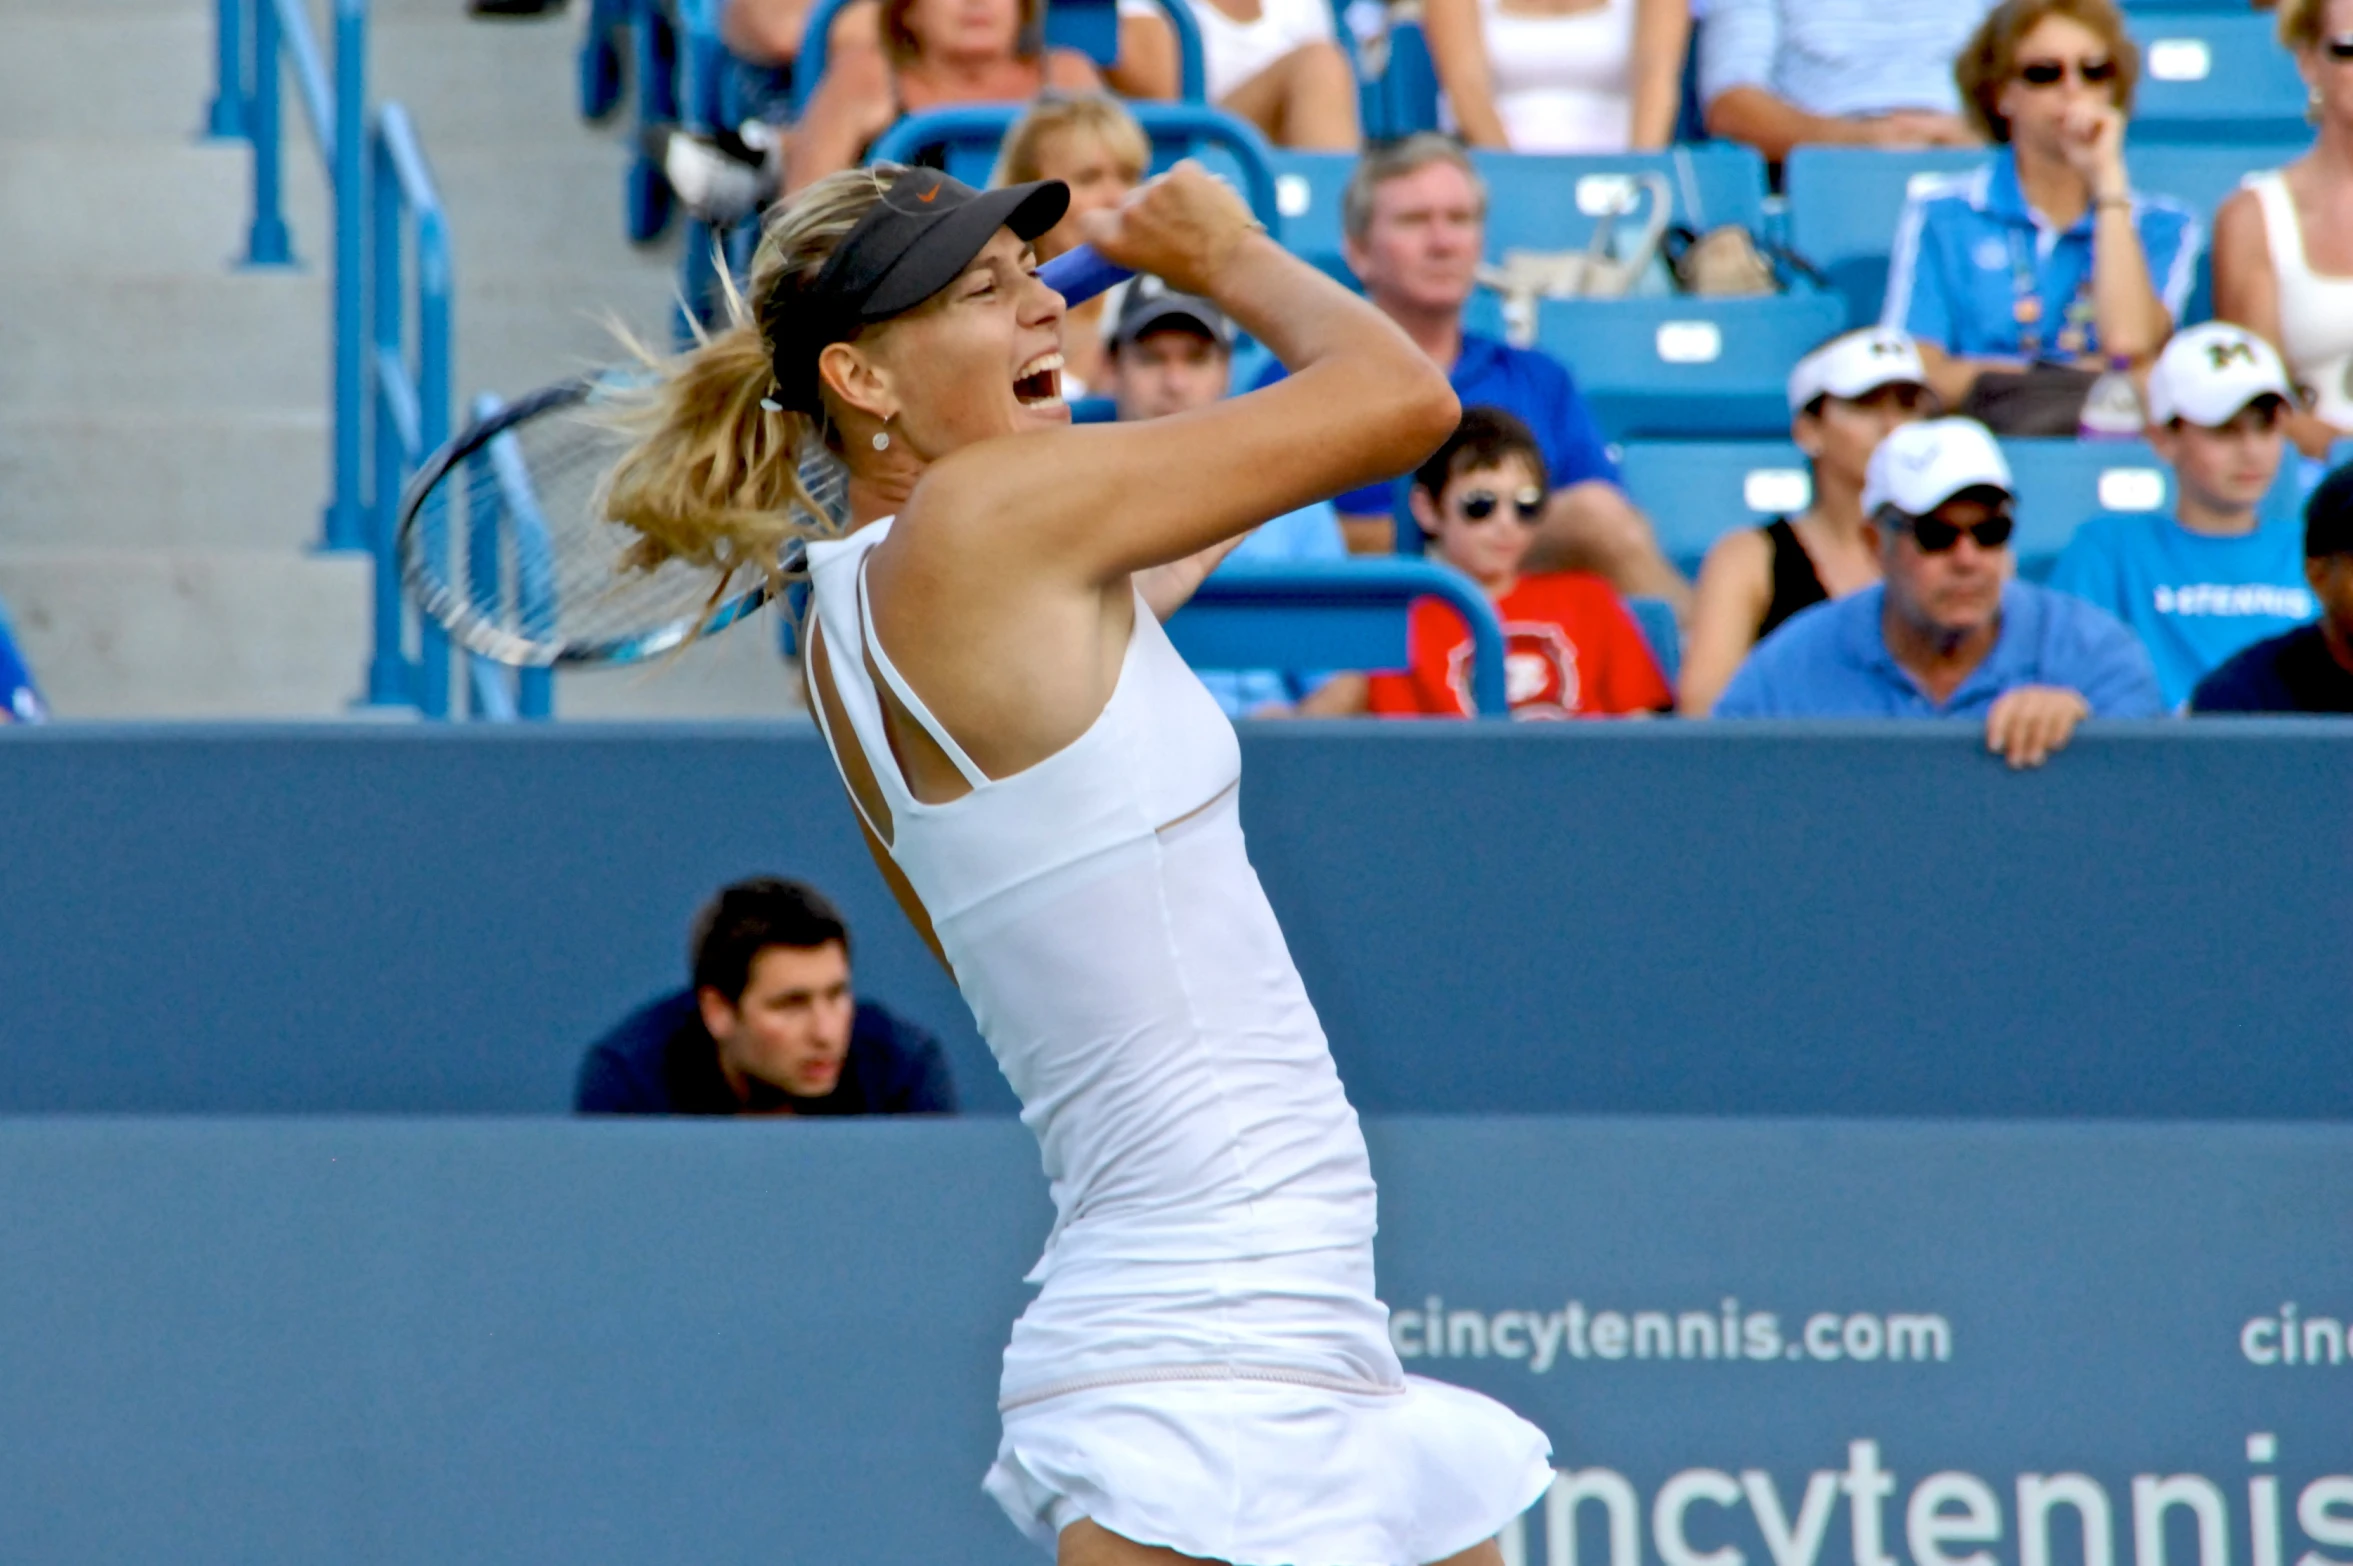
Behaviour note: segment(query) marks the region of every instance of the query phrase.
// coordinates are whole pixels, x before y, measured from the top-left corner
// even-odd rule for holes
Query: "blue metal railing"
[[[450,660],[447,636],[430,622],[419,624],[415,662],[406,658],[406,617],[394,537],[402,491],[422,459],[446,441],[450,433],[454,275],[446,216],[409,116],[401,105],[391,102],[379,111],[372,140],[373,184],[372,242],[373,318],[369,359],[374,435],[372,542],[375,551],[374,648],[369,671],[368,700],[376,705],[412,703],[427,717],[446,718],[450,707]],[[427,549],[447,558],[446,504],[437,500],[422,517]]]
[[[1473,645],[1472,694],[1479,718],[1508,718],[1504,636],[1494,605],[1470,578],[1439,562],[1391,557],[1322,564],[1265,564],[1236,562],[1213,573],[1167,625],[1168,635],[1191,665],[1203,668],[1391,669],[1409,666],[1408,619],[1412,605],[1421,598],[1434,597],[1454,608],[1470,629]]]
[[[290,64],[329,190],[333,229],[330,301],[331,383],[331,486],[323,517],[322,546],[331,550],[367,547],[364,513],[362,360],[365,287],[364,226],[367,214],[365,149],[367,0],[333,0],[334,54],[331,74],[302,0],[216,0],[216,86],[207,126],[214,136],[247,138],[253,148],[252,205],[245,262],[249,266],[291,266],[294,257],[283,210],[281,66]]]

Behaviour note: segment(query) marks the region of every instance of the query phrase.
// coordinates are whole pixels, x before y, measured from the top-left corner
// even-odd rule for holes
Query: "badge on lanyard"
[[[2036,295],[2022,293],[2014,302],[2014,319],[2022,326],[2033,326],[2041,320],[2043,313],[2042,301]]]

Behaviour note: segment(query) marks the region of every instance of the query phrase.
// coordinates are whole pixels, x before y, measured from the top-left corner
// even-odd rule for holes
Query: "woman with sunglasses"
[[[2278,21],[2280,39],[2295,55],[2309,91],[2309,112],[2319,129],[2311,150],[2293,163],[2254,176],[2220,208],[2215,225],[2214,281],[2216,314],[2277,344],[2310,405],[2290,413],[2286,432],[2307,457],[2321,458],[2333,442],[2353,434],[2353,0],[2282,0]]]
[[[1639,629],[1607,580],[1574,570],[1522,574],[1548,500],[1543,457],[1534,435],[1517,418],[1496,408],[1471,408],[1453,435],[1415,473],[1409,499],[1433,557],[1473,578],[1494,602],[1505,632],[1508,700],[1515,720],[1646,715],[1669,708],[1673,695]],[[1454,611],[1433,599],[1416,604],[1409,626],[1410,670],[1373,675],[1367,696],[1372,711],[1383,716],[1471,716],[1469,630]]]
[[[2124,134],[2139,63],[2113,0],[2007,0],[1989,13],[1956,62],[1955,77],[1971,119],[2004,152],[1982,168],[1923,182],[1907,204],[1896,238],[1882,323],[1916,338],[1934,390],[1946,404],[1979,414],[2009,433],[2071,433],[2090,378],[2047,372],[2145,366],[2164,345],[2194,283],[2204,233],[2196,217],[2181,203],[2132,191],[2125,167]]]

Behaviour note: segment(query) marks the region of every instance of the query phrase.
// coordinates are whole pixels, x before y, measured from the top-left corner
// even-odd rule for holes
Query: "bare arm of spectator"
[[[2089,189],[2095,217],[2093,295],[2098,340],[2104,357],[2123,357],[2138,365],[2152,361],[2172,331],[2172,316],[2157,293],[2137,223],[2122,153],[2125,117],[2121,109],[2107,105],[2086,105],[2063,143],[2067,160]]]
[[[1633,45],[1630,144],[1634,150],[1660,150],[1671,146],[1681,111],[1684,70],[1691,37],[1691,0],[1637,0]]]
[[[1510,142],[1494,102],[1490,64],[1477,0],[1425,0],[1423,16],[1424,33],[1439,82],[1453,111],[1461,139],[1470,146],[1507,148]]]
[[[854,167],[865,147],[894,121],[895,98],[889,65],[879,49],[863,48],[829,56],[825,71],[799,124],[790,132],[786,144],[784,189],[788,195],[831,173]]]
[[[1094,93],[1102,90],[1103,80],[1094,63],[1089,57],[1075,50],[1057,48],[1047,51],[1045,63],[1045,84],[1047,89],[1072,94]]]
[[[1181,89],[1181,59],[1174,28],[1156,7],[1148,5],[1135,11],[1122,4],[1118,17],[1118,55],[1103,73],[1105,85],[1125,98],[1163,101],[1176,99]]]
[[[2277,274],[2271,258],[2267,233],[2256,193],[2242,189],[2228,198],[2217,212],[2213,231],[2212,262],[2215,317],[2243,326],[2277,346],[2283,341]],[[2291,408],[2285,423],[2286,433],[2305,456],[2321,460],[2343,433],[2312,412]]]
[[[1751,526],[1723,534],[1707,551],[1699,574],[1679,677],[1678,712],[1685,717],[1706,718],[1755,643],[1755,634],[1771,602],[1771,545],[1764,535]]]
[[[1650,523],[1619,486],[1604,479],[1589,479],[1553,492],[1539,529],[1536,557],[1545,564],[1593,571],[1607,578],[1624,597],[1659,597],[1672,605],[1679,621],[1688,617],[1692,606],[1690,585],[1663,556]]]

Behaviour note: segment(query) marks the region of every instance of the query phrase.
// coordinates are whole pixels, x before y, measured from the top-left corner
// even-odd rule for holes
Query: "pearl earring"
[[[885,431],[877,431],[872,438],[872,448],[879,452],[887,449],[891,443],[889,434]]]

